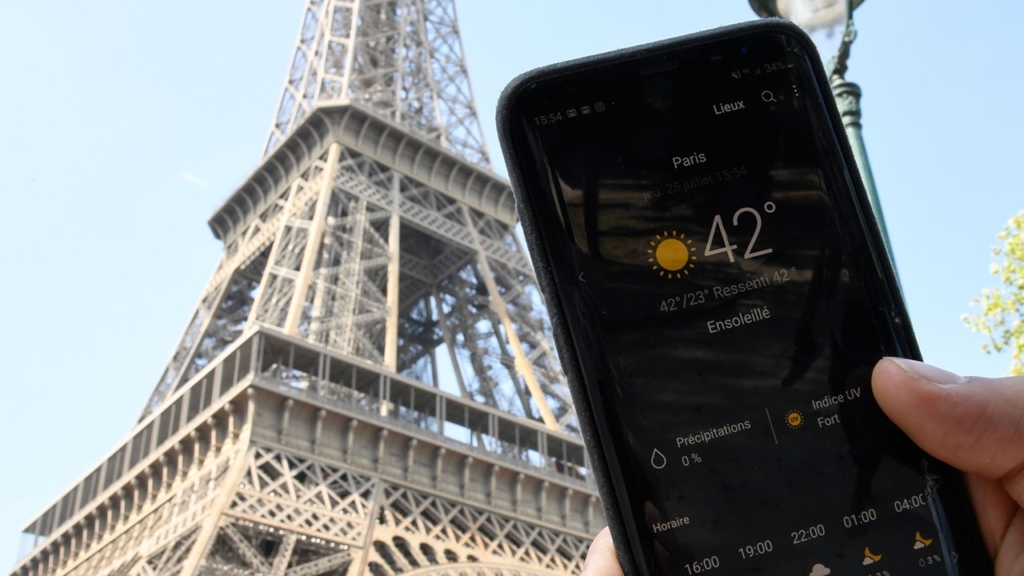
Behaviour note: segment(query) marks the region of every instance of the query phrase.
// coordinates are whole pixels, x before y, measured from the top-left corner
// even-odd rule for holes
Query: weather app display
[[[638,81],[628,68],[596,88],[577,78],[564,79],[552,93],[569,94],[568,102],[600,89],[602,114],[539,122],[562,103],[544,96],[523,120],[549,190],[537,203],[539,224],[559,230],[559,238],[545,240],[584,377],[597,391],[596,417],[604,423],[605,455],[622,469],[621,496],[649,565],[662,574],[738,574],[899,576],[956,573],[956,553],[939,519],[944,513],[938,494],[946,475],[883,416],[871,394],[870,375],[875,362],[906,343],[893,333],[865,237],[844,232],[840,220],[858,217],[845,191],[849,185],[821,133],[832,129],[823,111],[806,98],[818,88],[801,84],[799,73],[781,73],[755,87],[700,81],[719,71],[696,65]],[[803,53],[776,53],[771,60],[808,67]]]
[[[783,171],[778,158],[749,159],[746,177],[664,200],[643,202],[626,209],[617,202],[606,212],[599,208],[588,224],[587,192],[565,195],[568,220],[582,222],[586,241],[576,245],[585,281],[580,293],[596,309],[591,321],[600,325],[602,372],[616,375],[606,388],[607,402],[631,437],[617,452],[649,492],[636,511],[636,522],[649,530],[656,560],[665,574],[748,573],[848,574],[853,566],[878,567],[878,575],[907,562],[904,557],[931,545],[938,532],[927,507],[904,507],[902,501],[926,503],[927,482],[913,462],[898,461],[880,441],[890,428],[870,397],[869,369],[882,352],[873,339],[873,313],[845,259],[821,174],[809,160],[787,159]],[[599,183],[594,193],[600,206],[604,190]]]

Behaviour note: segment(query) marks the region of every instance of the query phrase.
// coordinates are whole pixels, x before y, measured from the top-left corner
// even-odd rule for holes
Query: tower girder
[[[278,576],[345,574],[459,574],[471,566],[477,573],[545,575],[577,572],[589,538],[603,523],[577,426],[529,260],[517,239],[514,203],[509,183],[491,173],[468,82],[452,0],[308,0],[294,56],[262,162],[212,216],[208,225],[225,248],[138,422],[124,442],[25,527],[37,545],[14,569],[16,576],[72,575],[271,574]]]

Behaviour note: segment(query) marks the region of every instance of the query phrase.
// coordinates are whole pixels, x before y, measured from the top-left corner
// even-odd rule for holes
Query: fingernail
[[[964,377],[922,362],[901,358],[890,358],[896,363],[905,371],[912,376],[940,386],[954,386],[964,383],[967,379]]]

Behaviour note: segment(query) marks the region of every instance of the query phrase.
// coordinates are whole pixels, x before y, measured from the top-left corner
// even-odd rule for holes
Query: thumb
[[[595,537],[589,549],[583,566],[582,575],[589,576],[623,576],[623,572],[619,564],[610,533],[609,528],[605,526]]]
[[[959,376],[920,362],[895,358],[885,358],[876,365],[872,378],[874,395],[884,412],[917,444],[932,455],[961,470],[993,480],[1013,481],[1013,476],[1024,476],[1020,473],[1024,464],[1024,378],[1016,377],[993,379]]]
[[[941,460],[968,473],[965,477],[982,535],[989,551],[995,558],[995,574],[1024,574],[1024,430],[1024,377],[992,379],[961,377],[923,363],[901,359],[887,358],[877,363],[872,376],[873,391],[879,404],[888,416],[922,448]]]

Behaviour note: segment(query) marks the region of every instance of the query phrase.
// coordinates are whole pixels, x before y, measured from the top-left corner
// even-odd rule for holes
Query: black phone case
[[[618,50],[535,69],[513,79],[500,96],[496,114],[499,138],[515,196],[519,216],[540,287],[551,319],[554,339],[568,383],[604,512],[625,576],[642,576],[629,544],[628,529],[620,512],[622,504],[617,499],[613,485],[613,473],[604,456],[592,406],[594,401],[584,383],[580,366],[568,333],[565,312],[558,296],[550,263],[541,240],[533,207],[523,200],[522,191],[527,185],[514,148],[512,104],[521,90],[542,79],[597,67],[606,62],[643,58],[666,50],[707,43],[760,31],[787,34],[798,41],[809,55],[818,55],[817,50],[810,38],[795,24],[781,19],[764,19],[728,26],[635,47]],[[910,326],[899,283],[874,216],[838,109],[833,98],[824,98],[834,133],[838,138],[844,163],[854,187],[855,202],[861,225],[867,234],[873,260],[888,289],[889,302],[883,303],[893,311],[891,321],[900,325],[899,331],[905,333],[906,357],[921,361],[921,353]],[[815,79],[822,94],[831,94],[831,88],[821,60],[813,58]],[[947,486],[965,508],[958,511],[961,516],[965,511],[974,518],[962,481],[954,486]],[[972,539],[975,546],[982,546],[976,530]],[[959,573],[954,564],[948,564],[951,575]],[[984,573],[991,573],[991,568],[980,567]],[[961,476],[950,468],[950,472],[959,480]]]

